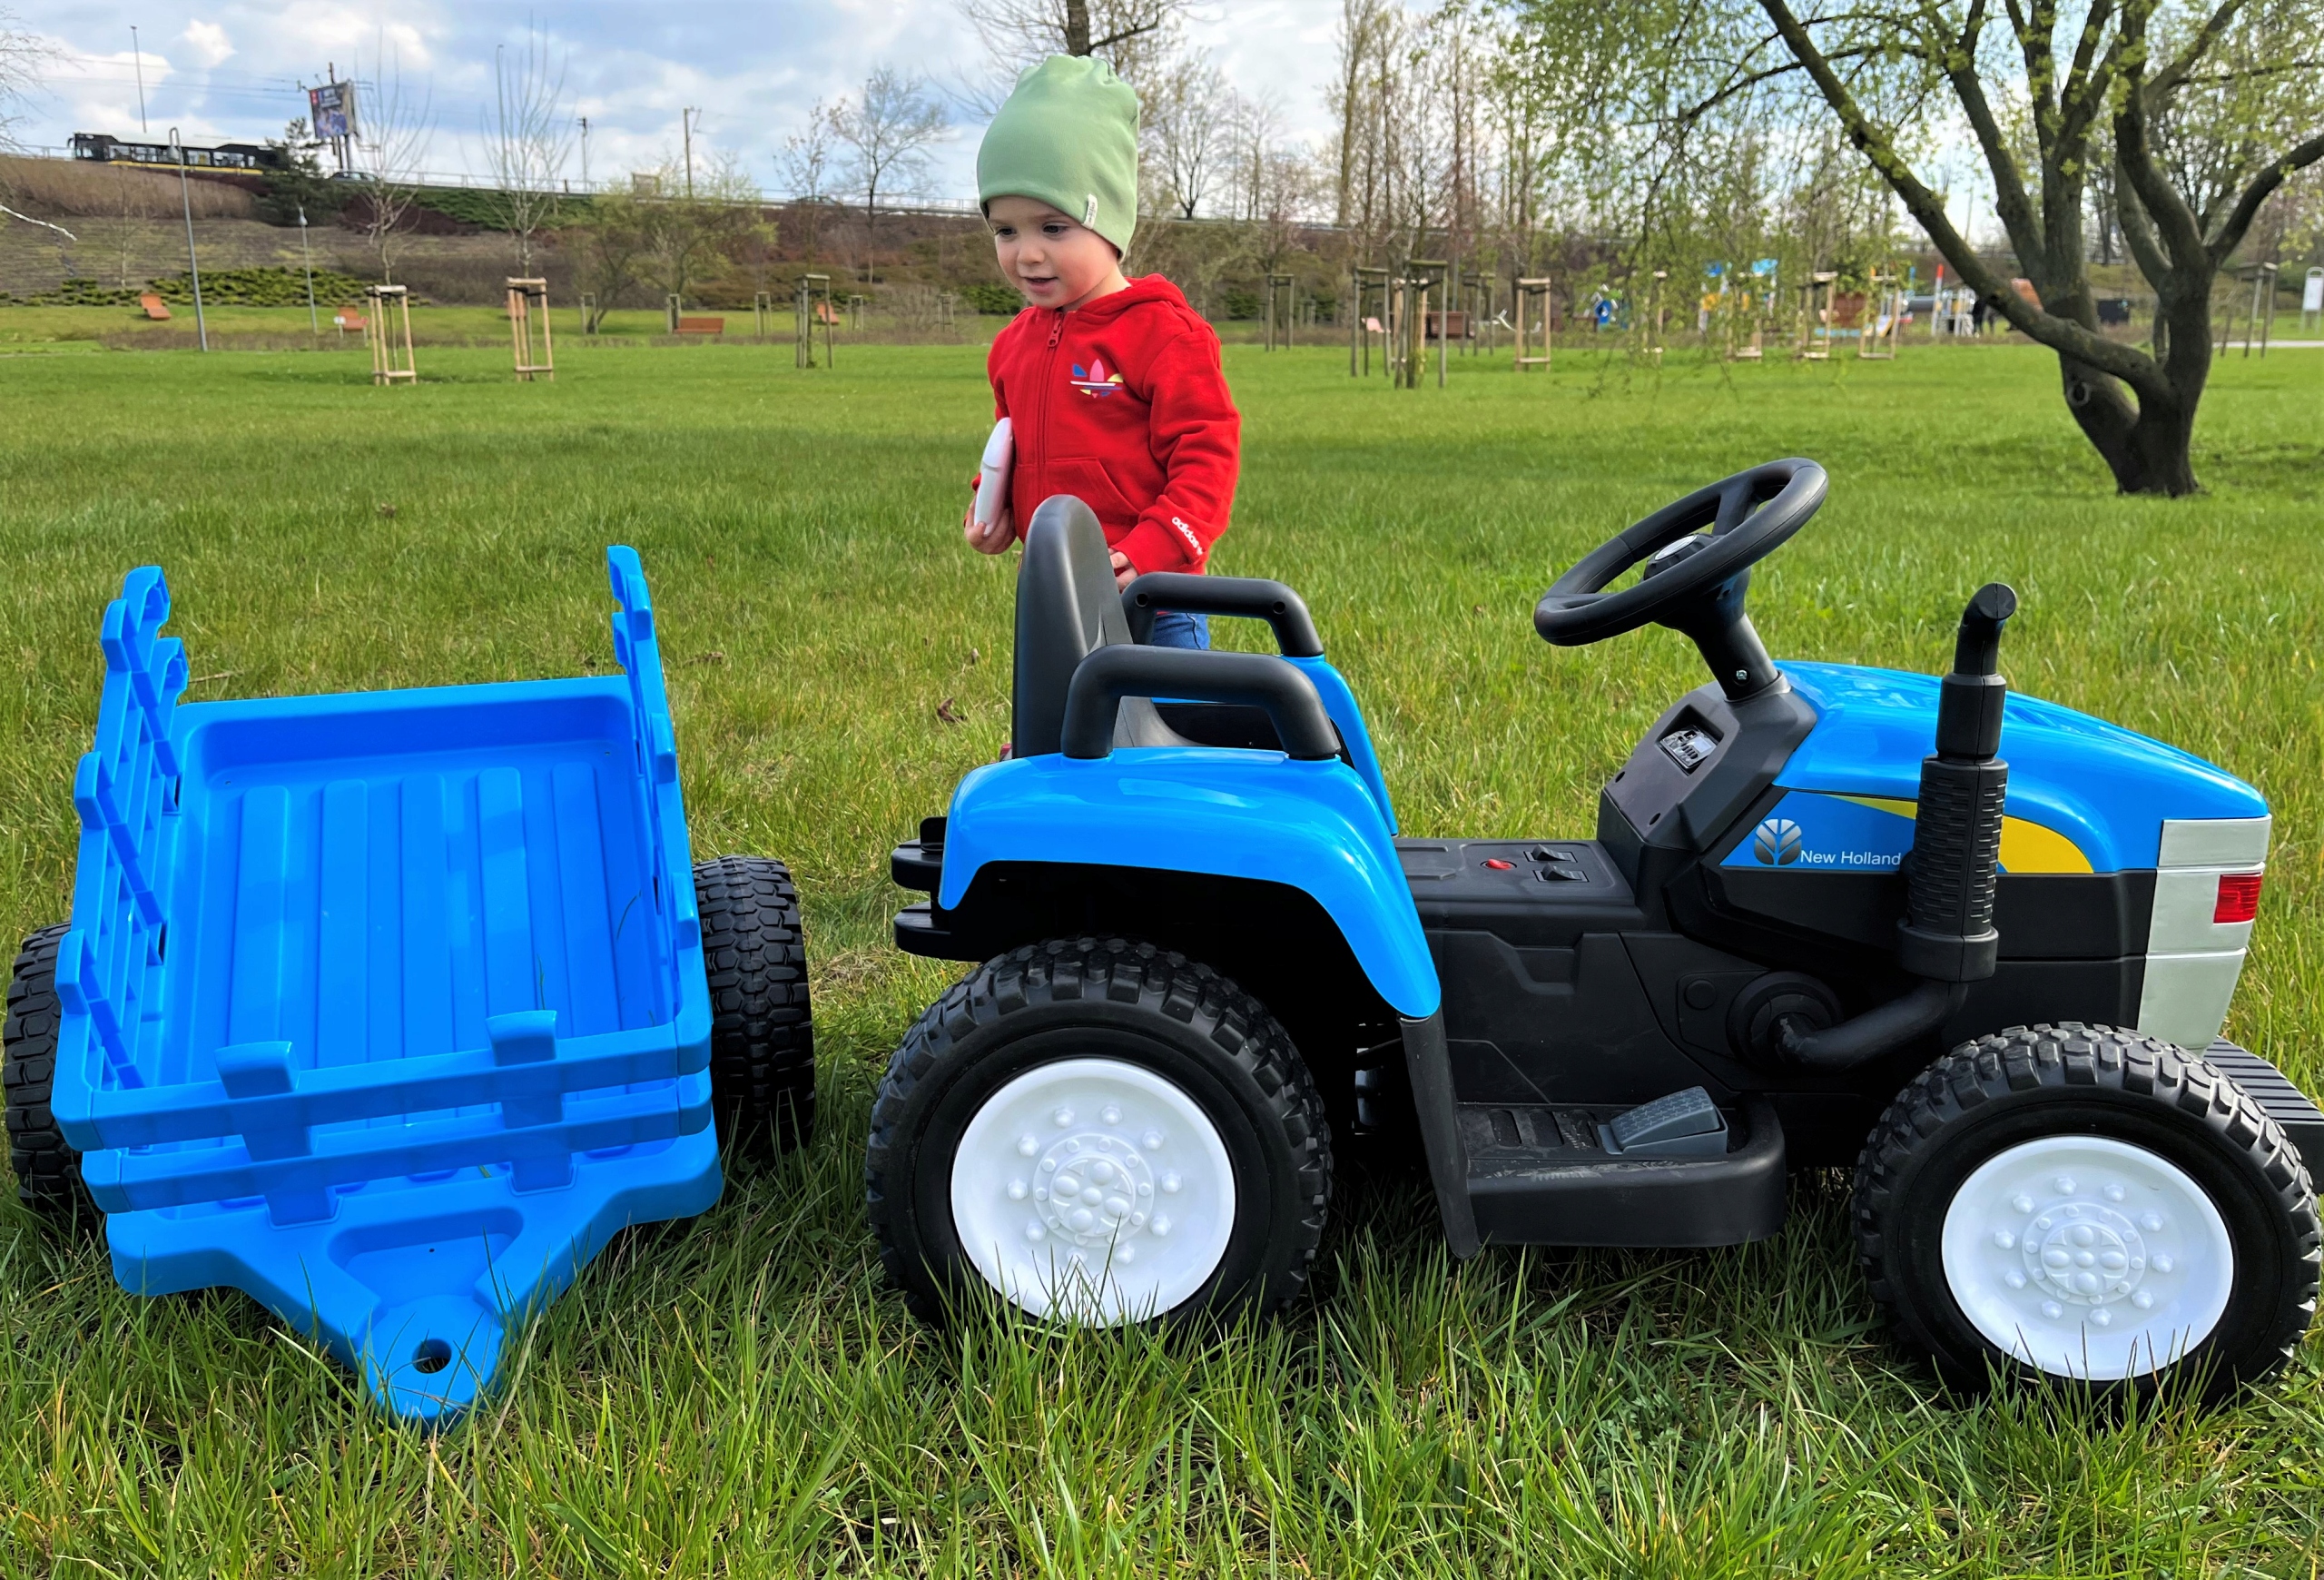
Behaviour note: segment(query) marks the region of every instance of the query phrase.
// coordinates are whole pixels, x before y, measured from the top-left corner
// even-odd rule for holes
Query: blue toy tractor
[[[1075,499],[1049,499],[1031,522],[1018,587],[1012,756],[976,770],[891,862],[897,882],[931,895],[896,917],[896,941],[912,953],[981,963],[924,1013],[893,1057],[874,1109],[867,1161],[870,1210],[891,1274],[930,1318],[980,1284],[1032,1313],[1098,1324],[1280,1306],[1305,1284],[1331,1200],[1335,1137],[1415,1135],[1455,1255],[1492,1243],[1709,1248],[1777,1233],[1790,1169],[1855,1164],[1854,1234],[1868,1283],[1899,1333],[1961,1387],[2015,1371],[2112,1393],[2179,1380],[2211,1397],[2280,1367],[2311,1321],[2318,1293],[2324,1116],[2268,1062],[2218,1038],[2246,950],[2269,842],[2269,809],[2251,787],[2183,753],[2069,709],[2007,693],[1997,657],[2015,595],[1996,584],[1972,597],[1945,677],[1769,659],[1744,609],[1750,568],[1808,522],[1827,488],[1820,467],[1788,459],[1745,471],[1658,511],[1590,554],[1541,599],[1534,624],[1552,644],[1581,646],[1659,622],[1694,639],[1714,676],[1660,716],[1602,793],[1594,840],[1402,839],[1362,716],[1295,593],[1273,581],[1148,574],[1118,593],[1096,518]],[[1140,639],[1160,608],[1267,620],[1281,655],[1157,649]]]

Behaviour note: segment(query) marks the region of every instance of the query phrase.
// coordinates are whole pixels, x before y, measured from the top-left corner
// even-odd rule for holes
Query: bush
[[[1225,318],[1231,320],[1246,320],[1258,318],[1262,303],[1260,294],[1251,291],[1230,289],[1221,292],[1220,301]]]
[[[1019,291],[1007,285],[992,282],[980,282],[966,286],[960,293],[964,302],[979,313],[1011,317],[1025,306],[1025,300]]]
[[[308,299],[304,272],[294,268],[254,267],[202,272],[202,281],[203,301],[211,305],[304,306]],[[319,304],[359,301],[368,282],[335,270],[317,269],[313,275],[315,300]],[[150,289],[172,304],[190,304],[193,297],[188,274],[182,272],[150,281]],[[118,293],[133,305],[137,296],[133,293]]]

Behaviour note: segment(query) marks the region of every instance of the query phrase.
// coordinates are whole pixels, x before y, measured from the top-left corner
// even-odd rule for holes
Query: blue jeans
[[[1157,611],[1148,644],[1155,647],[1196,649],[1208,649],[1210,645],[1206,616],[1170,610]]]

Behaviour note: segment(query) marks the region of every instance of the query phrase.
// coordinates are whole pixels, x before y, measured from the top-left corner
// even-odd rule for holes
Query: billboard
[[[325,84],[308,90],[310,112],[310,120],[313,136],[319,141],[330,142],[352,138],[356,134],[355,89],[351,81]]]

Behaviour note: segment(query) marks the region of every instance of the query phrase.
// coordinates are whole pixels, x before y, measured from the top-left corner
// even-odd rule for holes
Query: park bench
[[[723,334],[724,321],[722,316],[682,316],[677,320],[676,330],[679,334]]]

